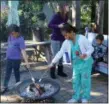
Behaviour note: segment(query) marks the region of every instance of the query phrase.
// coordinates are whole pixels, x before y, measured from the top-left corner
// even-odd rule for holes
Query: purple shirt
[[[22,58],[21,51],[23,49],[25,49],[25,45],[24,38],[21,36],[20,36],[16,38],[11,35],[8,37],[8,43],[7,54],[6,52],[7,59],[21,59]]]
[[[52,19],[48,25],[49,28],[52,28],[52,34],[51,39],[53,40],[60,41],[64,41],[65,39],[63,35],[61,33],[60,28],[58,28],[58,25],[62,23],[66,23],[68,21],[68,17],[67,15],[65,19],[63,19],[59,13],[58,13],[54,15]]]

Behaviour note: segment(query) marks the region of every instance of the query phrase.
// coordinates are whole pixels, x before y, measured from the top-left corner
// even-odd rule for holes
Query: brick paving
[[[92,85],[91,94],[91,98],[89,102],[92,103],[107,103],[108,101],[108,76],[103,74],[97,73],[93,75],[92,76]],[[67,103],[68,100],[72,97],[72,93],[73,93],[71,80],[72,76],[72,70],[70,66],[66,66],[65,64],[64,69],[64,70],[68,75],[68,77],[66,78],[64,78],[57,76],[57,79],[55,81],[60,84],[61,89],[60,89],[59,93],[54,96],[56,104],[57,103]],[[36,78],[40,78],[40,76],[45,70],[46,72],[47,66],[45,63],[41,62],[42,63],[37,64],[37,66],[34,65],[32,68],[32,71],[31,71],[34,77]],[[28,79],[29,77],[29,75],[27,71],[23,71],[25,70],[23,66],[21,68],[21,80]],[[12,86],[15,81],[14,76],[12,75],[9,85],[10,86]],[[50,78],[49,75],[49,71],[47,75],[45,75],[45,78]],[[3,83],[3,74],[1,80]]]

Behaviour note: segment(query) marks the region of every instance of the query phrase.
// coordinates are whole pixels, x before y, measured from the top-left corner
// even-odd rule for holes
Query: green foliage
[[[2,11],[1,12],[1,32],[0,36],[1,42],[4,41],[8,40],[7,39],[7,35],[8,31],[7,32],[6,26],[8,14],[8,8],[6,8]]]
[[[92,13],[96,14],[95,13],[95,11],[93,11],[93,8],[96,8],[97,3],[98,5],[99,0],[81,0],[81,23],[82,21],[81,25],[83,29],[86,25],[89,25],[92,21],[95,22],[95,17],[92,16]]]
[[[81,27],[83,28],[91,22],[91,5],[90,1],[86,0],[81,0]]]
[[[37,27],[38,24],[37,24],[39,20],[38,16],[36,15],[39,15],[37,14],[41,12],[43,5],[40,1],[39,3],[37,0],[35,1],[27,1],[29,2],[24,1],[20,1],[19,8],[19,14],[20,18],[21,30],[23,34],[24,34],[27,39],[30,39],[32,36],[32,29],[36,27]]]
[[[19,7],[18,9],[20,20],[21,29],[22,33],[26,39],[32,39],[32,30],[33,30],[38,27],[45,28],[43,29],[44,31],[44,35],[48,36],[49,33],[50,35],[51,30],[47,28],[47,23],[45,17],[45,16],[42,12],[43,7],[46,1],[47,3],[48,1],[53,4],[53,1],[45,0],[19,0]],[[91,5],[90,1],[86,0],[81,0],[81,28],[83,28],[88,24],[91,22]],[[1,25],[3,26],[1,26],[3,31],[2,32],[2,37],[5,37],[1,40],[6,40],[7,36],[6,38],[7,34],[6,27],[7,17],[7,13],[3,13],[5,14],[1,14],[2,20]],[[67,0],[67,2],[70,7],[72,6],[72,2],[70,1],[68,2]],[[53,6],[52,4],[51,6]],[[54,9],[56,9],[55,7]],[[46,38],[48,38],[47,36]]]
[[[1,27],[1,32],[0,36],[1,42],[6,41],[7,41],[8,33],[6,25],[7,20],[7,16],[4,16],[3,20],[2,18]]]
[[[90,6],[86,5],[83,5],[81,8],[81,17],[82,25],[84,26],[90,23],[91,21],[91,10]]]
[[[44,4],[44,2],[37,0],[31,0],[33,1],[27,0],[21,0],[21,1],[19,0],[19,6],[18,11],[20,20],[20,24],[22,35],[24,35],[25,39],[30,39],[28,40],[32,39],[32,30],[37,28],[38,27],[44,28],[48,26],[46,25],[48,24],[44,25],[46,23],[45,19],[45,15],[42,13],[42,9]],[[0,38],[4,41],[8,40],[7,39],[8,34],[7,36],[6,26],[7,18],[8,15],[6,13],[2,13],[2,25],[1,23],[2,27],[1,25],[2,29],[2,33],[1,37],[3,38]],[[48,32],[49,31],[44,29],[44,32]]]

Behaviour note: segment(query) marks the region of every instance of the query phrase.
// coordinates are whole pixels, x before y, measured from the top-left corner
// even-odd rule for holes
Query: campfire
[[[36,87],[34,84],[31,84],[24,89],[24,92],[21,93],[22,98],[23,97],[27,97],[33,99],[35,99],[39,97],[47,96],[54,92],[54,87],[50,84],[39,84],[41,85],[37,84],[36,83]]]
[[[52,99],[53,95],[54,95],[60,90],[60,86],[55,81],[48,79],[44,79],[39,83],[34,83],[36,84],[31,83],[31,79],[27,79],[29,80],[26,80],[19,84],[14,90],[15,90],[17,91],[19,96],[23,98],[25,100],[22,102],[31,102],[29,103],[34,102],[40,102],[45,103],[43,102],[50,103],[48,102],[52,103]],[[38,81],[36,78],[36,82]]]

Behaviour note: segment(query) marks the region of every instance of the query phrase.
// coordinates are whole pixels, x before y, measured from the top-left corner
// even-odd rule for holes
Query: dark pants
[[[14,71],[14,75],[15,75],[16,82],[19,82],[20,80],[20,74],[19,67],[20,69],[21,60],[20,59],[16,60],[18,59],[14,60],[16,59],[7,59],[6,67],[6,71],[4,83],[4,87],[8,87],[8,84],[11,76],[12,70]]]
[[[93,65],[92,72],[94,72],[96,67],[98,63],[103,61],[103,57],[101,57],[97,59],[94,59],[94,64]]]

